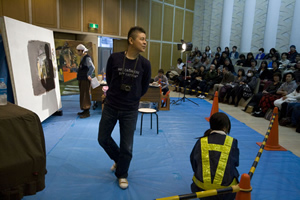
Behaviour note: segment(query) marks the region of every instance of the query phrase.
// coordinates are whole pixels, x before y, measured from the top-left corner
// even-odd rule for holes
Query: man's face
[[[146,47],[147,45],[146,38],[146,34],[137,31],[137,32],[134,33],[136,36],[134,40],[131,36],[129,39],[129,42],[132,46],[133,47],[138,51],[141,52],[145,52]]]
[[[291,82],[293,79],[291,74],[287,74],[286,77],[286,82]]]
[[[215,69],[215,65],[211,65],[210,68],[210,70],[214,70]]]
[[[236,48],[232,48],[232,51],[235,52],[236,50]]]

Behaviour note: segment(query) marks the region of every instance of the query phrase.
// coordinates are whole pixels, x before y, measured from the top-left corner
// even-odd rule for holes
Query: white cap
[[[83,52],[87,52],[88,50],[83,44],[79,44],[76,48],[78,50],[83,50]]]

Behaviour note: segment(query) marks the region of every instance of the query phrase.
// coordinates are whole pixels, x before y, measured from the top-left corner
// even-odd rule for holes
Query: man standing
[[[83,112],[79,112],[78,115],[80,115],[80,118],[86,118],[90,116],[90,114],[89,110],[91,106],[90,93],[91,77],[93,72],[95,68],[93,63],[91,57],[86,53],[88,50],[84,45],[80,44],[76,47],[78,55],[81,57],[81,62],[80,62],[77,74],[77,79],[79,84],[80,100],[80,107]]]
[[[111,168],[112,171],[115,171],[115,174],[118,179],[120,188],[125,189],[128,187],[128,183],[127,179],[128,175],[128,171],[132,157],[133,139],[135,129],[138,115],[138,108],[140,99],[146,92],[149,86],[151,75],[151,67],[150,63],[147,59],[140,55],[140,52],[144,52],[147,44],[145,30],[140,27],[133,27],[129,30],[127,39],[128,45],[127,51],[123,52],[113,53],[108,60],[106,70],[106,75],[107,83],[109,88],[106,94],[106,100],[99,125],[98,141],[110,158],[115,162]],[[113,130],[115,125],[119,119],[120,133],[120,146],[118,146],[111,136]]]

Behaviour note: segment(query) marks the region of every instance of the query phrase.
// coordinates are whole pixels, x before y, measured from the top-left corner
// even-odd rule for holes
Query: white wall
[[[269,52],[269,49],[273,47],[277,49],[280,53],[289,51],[289,47],[292,43],[297,46],[300,53],[300,39],[299,35],[300,25],[299,15],[300,4],[300,0],[215,0],[196,0],[195,3],[193,35],[193,45],[199,47],[202,52],[207,45],[210,46],[213,52],[215,52],[217,46],[221,46],[223,51],[225,46],[229,46],[230,50],[232,46],[236,45],[238,47],[238,51],[244,53],[250,52],[257,53],[259,48],[265,48],[265,52]],[[232,17],[229,16],[232,11]]]

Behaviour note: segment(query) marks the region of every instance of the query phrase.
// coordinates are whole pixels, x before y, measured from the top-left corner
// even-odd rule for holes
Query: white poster
[[[60,90],[58,78],[58,74],[55,51],[53,31],[26,23],[6,17],[1,17],[1,30],[11,79],[12,83],[15,104],[25,108],[34,112],[38,115],[41,121],[43,121],[62,107],[61,102]]]

